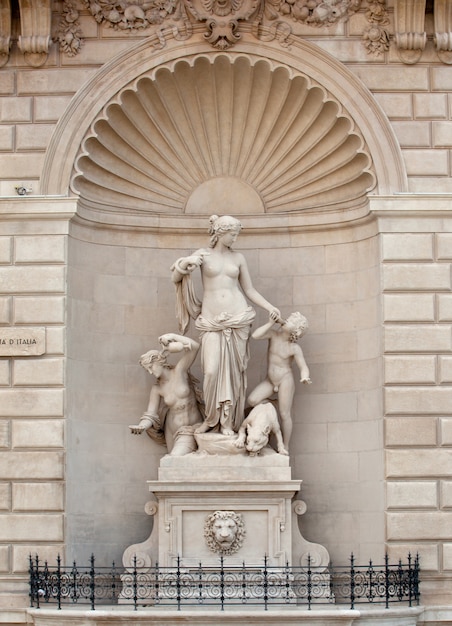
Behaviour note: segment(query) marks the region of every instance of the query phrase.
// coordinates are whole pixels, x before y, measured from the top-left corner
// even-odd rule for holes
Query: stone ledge
[[[236,449],[237,454],[209,454],[202,451],[179,457],[167,455],[161,459],[159,471],[159,481],[175,481],[182,480],[187,481],[187,469],[190,470],[188,481],[194,480],[198,485],[200,478],[203,482],[216,481],[254,481],[275,481],[291,479],[291,471],[289,457],[284,455],[278,454],[269,448],[264,448],[259,456],[250,457],[242,450]]]
[[[213,610],[200,607],[195,610],[167,610],[167,608],[157,609],[141,609],[134,611],[117,607],[108,609],[89,611],[83,609],[77,610],[69,610],[29,609],[27,613],[32,624],[36,626],[60,626],[64,623],[76,626],[100,626],[106,623],[111,624],[147,626],[155,623],[173,625],[192,623],[197,625],[212,626],[231,624],[243,626],[253,624],[267,624],[277,626],[295,625],[312,626],[374,626],[393,626],[396,622],[398,626],[415,626],[424,610],[422,607],[415,607],[367,609],[352,610],[348,609],[318,609],[306,610],[286,608],[252,609],[245,610],[241,609]]]
[[[420,624],[427,626],[430,624],[446,626],[452,624],[452,606],[434,606],[432,607],[427,607],[425,608],[421,618]]]
[[[26,609],[20,609],[16,610],[12,609],[2,609],[0,612],[0,624],[3,626],[14,626],[18,624],[29,624],[30,622],[28,621]]]

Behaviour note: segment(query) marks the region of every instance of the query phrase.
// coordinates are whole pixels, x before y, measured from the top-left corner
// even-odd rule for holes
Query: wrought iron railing
[[[29,578],[31,606],[55,605],[58,609],[75,604],[87,604],[93,610],[98,606],[115,605],[129,606],[136,610],[142,607],[163,606],[182,608],[200,605],[224,609],[229,606],[260,606],[267,610],[270,606],[293,605],[310,609],[332,604],[353,609],[359,603],[380,604],[388,608],[391,603],[419,604],[419,558],[409,555],[406,563],[391,564],[387,555],[383,566],[370,563],[365,566],[356,565],[352,554],[348,566],[315,567],[308,556],[307,566],[269,566],[267,558],[263,559],[262,566],[248,565],[228,566],[221,557],[217,567],[207,566],[188,567],[178,558],[176,567],[138,567],[136,562],[131,568],[95,567],[95,557],[91,557],[90,566],[62,566],[60,556],[54,568],[37,557],[30,557]]]

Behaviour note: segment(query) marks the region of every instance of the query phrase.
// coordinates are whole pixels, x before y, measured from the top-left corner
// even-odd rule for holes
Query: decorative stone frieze
[[[139,2],[133,2],[129,1],[118,3],[113,0],[105,0],[101,2],[95,2],[92,0],[83,0],[85,5],[95,19],[99,23],[103,23],[112,28],[119,31],[135,31],[144,29],[152,25],[161,25],[169,15],[174,15],[179,4],[178,0],[151,0],[143,4]]]
[[[361,0],[341,0],[337,2],[318,0],[152,0],[144,4],[130,0],[119,4],[109,0],[82,0],[96,21],[118,31],[134,33],[148,28],[152,30],[154,49],[165,47],[168,31],[178,40],[190,39],[197,22],[206,26],[205,40],[218,50],[230,50],[242,36],[243,25],[259,39],[266,41],[275,39],[285,46],[291,35],[300,36],[296,29],[298,24],[310,27],[325,27],[344,21],[361,8]],[[47,59],[51,37],[51,9],[50,0],[36,4],[28,0],[21,0],[19,4],[21,29],[18,45],[29,65],[36,67],[43,65]],[[426,45],[427,35],[425,31],[425,0],[396,0],[394,7],[394,38],[400,59],[406,64],[414,64],[419,60]],[[381,55],[389,49],[390,35],[386,27],[389,23],[385,0],[369,0],[366,15],[369,25],[363,32],[363,42],[369,54]],[[79,52],[83,43],[83,35],[79,20],[79,9],[73,0],[64,0],[55,39],[63,53],[73,57]],[[445,63],[452,63],[452,36],[449,0],[434,0],[434,41],[439,58]],[[0,67],[8,61],[11,42],[11,11],[10,0],[0,0]]]
[[[318,27],[330,26],[341,21],[345,21],[361,7],[361,0],[341,0],[337,1],[311,0],[151,0],[145,3],[131,0],[120,3],[109,0],[98,2],[94,0],[83,0],[86,7],[97,22],[118,31],[134,33],[148,28],[152,29],[156,37],[154,47],[165,47],[165,36],[162,29],[170,27],[176,39],[189,38],[192,34],[194,24],[201,23],[206,26],[205,38],[215,49],[224,50],[231,48],[241,37],[241,24],[246,23],[256,37],[266,40],[277,38],[281,45],[286,45],[288,36],[296,29],[297,24]],[[65,0],[57,38],[61,49],[70,56],[78,53],[82,39],[82,34],[77,22],[78,15],[72,0]],[[380,51],[374,46],[369,52]]]
[[[134,33],[146,29],[153,31],[154,36],[153,47],[158,49],[166,46],[166,35],[163,30],[170,28],[175,38],[181,40],[191,38],[195,24],[200,22],[206,26],[205,38],[215,49],[228,50],[241,38],[242,23],[259,39],[266,41],[277,39],[282,46],[287,46],[290,35],[299,36],[297,29],[298,24],[310,27],[326,27],[346,20],[361,8],[361,0],[341,0],[336,2],[320,0],[152,0],[144,4],[131,0],[118,4],[110,0],[99,2],[92,0],[83,0],[86,8],[97,22],[118,31]],[[419,60],[425,47],[427,36],[424,28],[425,14],[425,0],[396,0],[394,7],[394,39],[400,59],[405,63],[412,64]],[[369,0],[367,4],[366,17],[369,24],[363,31],[363,42],[369,54],[382,55],[390,47],[389,18],[385,0]],[[83,36],[78,19],[79,13],[73,0],[65,0],[56,40],[64,53],[73,56],[79,52],[83,41]],[[445,63],[450,63],[452,43],[448,0],[436,0],[434,9],[435,31],[434,40],[440,59]]]
[[[285,16],[290,17],[293,21],[316,27],[320,27],[329,26],[342,20],[346,20],[361,7],[361,0],[340,0],[337,2],[325,2],[322,0],[292,0],[266,1],[266,12],[270,20],[278,16]]]

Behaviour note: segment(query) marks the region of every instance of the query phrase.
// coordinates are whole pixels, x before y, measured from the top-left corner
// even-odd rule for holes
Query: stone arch
[[[165,214],[183,216],[186,212],[193,222],[197,212],[194,206],[203,206],[203,201],[231,184],[239,184],[252,213],[307,213],[325,207],[342,211],[345,207],[354,209],[357,216],[366,215],[367,207],[356,213],[357,206],[365,207],[368,193],[383,195],[407,191],[405,170],[398,143],[385,116],[370,93],[350,71],[316,46],[301,40],[295,40],[285,50],[277,42],[257,42],[249,35],[244,35],[232,54],[206,51],[205,45],[196,41],[180,43],[172,39],[162,51],[152,53],[146,40],[103,67],[77,94],[57,126],[46,155],[41,187],[44,194],[65,195],[74,191],[80,195],[79,207],[103,211],[102,190],[106,191],[105,204],[146,217],[147,226],[157,214],[160,224]],[[266,101],[249,99],[242,107],[268,107],[269,100],[278,100],[278,79],[293,97],[310,101],[311,108],[323,108],[316,122],[297,130],[297,146],[284,146],[269,168],[288,168],[284,190],[276,185],[268,192],[237,169],[232,171],[208,166],[198,179],[178,181],[180,188],[168,193],[169,186],[156,179],[165,169],[165,162],[152,162],[152,154],[147,162],[157,175],[145,174],[146,158],[130,173],[130,148],[122,157],[123,176],[119,176],[112,161],[117,158],[118,142],[124,144],[124,133],[112,139],[112,129],[117,123],[116,114],[130,122],[130,114],[124,109],[136,106],[137,96],[143,113],[143,100],[150,99],[145,88],[150,86],[159,99],[189,83],[202,65],[213,75],[208,89],[212,98],[207,107],[225,95],[217,88],[226,74],[238,82],[242,71],[257,82],[265,80]],[[310,159],[324,158],[322,166],[306,174],[302,190],[293,181],[304,175],[296,170],[302,160],[301,148],[313,132],[323,139],[312,142],[319,155],[309,154]],[[223,150],[221,132],[213,140],[207,131],[197,146],[187,144],[186,136],[179,137],[174,154],[184,146],[186,159],[196,159],[203,151],[216,152]],[[257,143],[261,151],[266,140],[267,155],[275,154],[277,141],[268,137],[278,131],[275,120],[266,117],[256,133]],[[163,141],[168,146],[178,133],[176,111],[166,110],[163,115],[171,119],[172,127]],[[290,111],[289,95],[284,102],[272,103],[274,119],[283,110]],[[254,180],[263,166],[256,149],[247,153],[255,159]],[[154,120],[148,109],[146,121],[155,128],[159,122],[158,111]],[[336,184],[326,187],[330,175],[338,177]],[[97,170],[93,180],[88,181],[87,170]],[[225,97],[233,100],[238,91],[232,89]],[[232,123],[232,117],[224,121],[230,134]],[[172,161],[169,149],[164,156],[167,163]],[[160,149],[157,143],[149,149],[156,154]],[[141,160],[138,151],[132,151],[136,161]],[[187,117],[183,124],[193,124],[194,120]],[[243,161],[246,155],[240,153],[236,158]],[[348,192],[343,194],[337,192],[341,187]],[[147,196],[152,190],[153,196],[149,202]],[[293,93],[298,81],[298,95]],[[286,134],[293,138],[293,128]],[[133,195],[134,184],[139,191]],[[146,196],[141,202],[140,191]]]
[[[268,213],[272,214],[329,208],[344,209],[363,203],[367,193],[374,188],[376,181],[371,155],[353,120],[334,97],[316,81],[284,65],[250,55],[212,53],[199,55],[164,64],[126,85],[96,118],[83,139],[75,164],[71,185],[80,195],[82,203],[103,211],[149,214],[208,214],[215,203],[218,213],[229,213],[231,196],[235,198],[235,212],[241,214]]]

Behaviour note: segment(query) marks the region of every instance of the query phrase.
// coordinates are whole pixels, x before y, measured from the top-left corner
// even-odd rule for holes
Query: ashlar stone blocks
[[[66,254],[66,240],[64,236],[44,236],[18,236],[14,238],[15,249],[14,259],[16,264],[28,263],[26,264],[34,263],[38,264],[45,263],[57,263],[61,264],[65,262]]]
[[[436,355],[413,355],[387,355],[384,360],[385,370],[385,382],[389,384],[435,384],[437,381],[437,366],[438,360]]]
[[[387,446],[404,446],[408,445],[415,446],[435,446],[439,437],[437,432],[438,428],[436,416],[426,417],[415,416],[415,417],[406,416],[404,417],[390,417],[385,420],[385,441]]]
[[[63,483],[13,483],[12,488],[12,509],[14,512],[47,511],[64,511],[64,496]]]
[[[450,276],[451,241],[448,222],[440,224],[437,233],[423,231],[421,223],[411,222],[411,228],[407,228],[409,222],[394,217],[387,225],[399,232],[385,232],[382,237],[385,337],[385,426],[387,493],[387,536],[390,552],[411,545],[414,552],[421,546],[426,569],[449,571],[450,566],[451,520],[450,516],[452,465],[452,431],[451,427],[452,399],[450,381],[452,377],[451,364],[451,328],[452,310]],[[430,105],[427,99],[416,96],[416,106],[419,114],[426,114]],[[426,594],[433,593],[427,585]]]
[[[386,264],[383,269],[383,278],[385,291],[416,291],[445,290],[449,291],[451,288],[451,277],[449,264],[440,264],[414,263],[406,264],[402,263],[398,264]]]
[[[28,420],[22,419],[20,420],[14,420],[12,424],[12,447],[16,449],[23,448],[31,449],[34,448],[64,448],[64,421],[61,419],[38,419]]]
[[[1,604],[22,604],[21,591],[29,555],[38,552],[56,555],[61,550],[64,539],[64,422],[65,346],[66,244],[65,235],[51,233],[66,228],[50,219],[41,223],[31,220],[23,222],[19,220],[2,222],[0,241],[0,270],[2,282],[0,304],[0,331],[3,342],[30,339],[36,340],[39,345],[32,357],[22,347],[3,345],[0,362],[0,570],[8,577],[18,574],[12,593],[2,588],[1,594],[7,597]]]

